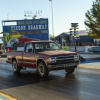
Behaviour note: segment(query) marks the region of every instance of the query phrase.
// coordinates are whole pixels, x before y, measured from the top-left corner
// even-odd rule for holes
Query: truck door
[[[24,52],[23,53],[23,66],[25,67],[32,68],[36,68],[36,61],[34,60],[36,60],[34,56],[35,56],[34,51],[33,44],[32,43],[28,43],[25,48]]]

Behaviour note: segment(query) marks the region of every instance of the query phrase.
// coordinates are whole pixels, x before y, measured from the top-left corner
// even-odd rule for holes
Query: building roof
[[[85,31],[87,30],[79,30],[79,35],[82,36],[87,36],[89,34]],[[59,36],[62,34],[70,35],[70,32],[64,32],[58,35]],[[74,32],[71,33],[74,34]]]
[[[14,20],[2,20],[2,22],[11,22],[22,21],[20,20],[24,21],[22,20],[28,21],[26,20],[30,21],[28,20],[33,20],[44,19],[49,19],[47,18],[41,18],[35,19],[31,18],[33,19],[26,19]]]

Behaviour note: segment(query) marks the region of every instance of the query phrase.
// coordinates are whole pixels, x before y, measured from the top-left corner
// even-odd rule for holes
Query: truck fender
[[[42,61],[46,64],[44,65],[47,65],[44,59],[42,58],[38,58],[37,61],[36,65],[38,68],[38,64]]]

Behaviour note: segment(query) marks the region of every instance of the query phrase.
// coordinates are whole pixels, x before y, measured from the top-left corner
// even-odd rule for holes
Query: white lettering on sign
[[[23,26],[21,26],[21,30],[23,30]]]
[[[41,29],[39,30],[43,29],[47,29],[47,25],[26,25],[28,26],[25,25],[23,26],[11,26],[11,31],[26,30],[26,29],[31,30],[36,30]]]
[[[34,30],[34,28],[32,24],[31,26],[31,30]]]
[[[42,25],[42,29],[44,29],[44,25]]]
[[[15,25],[14,27],[14,32],[15,30]]]
[[[23,30],[26,30],[26,26],[23,26]]]
[[[30,30],[30,25],[28,25],[28,30]]]
[[[11,31],[15,31],[22,30],[26,30],[26,26],[11,26]]]
[[[39,25],[39,29],[41,29],[41,25]]]
[[[19,30],[18,27],[19,26],[16,26],[16,30]]]
[[[36,25],[36,29],[38,29],[38,25]]]
[[[19,25],[19,29],[20,31],[20,27]]]
[[[45,25],[45,29],[47,29],[47,25]]]
[[[34,31],[35,29],[35,24],[34,26]]]
[[[13,31],[13,26],[11,26],[11,31]]]

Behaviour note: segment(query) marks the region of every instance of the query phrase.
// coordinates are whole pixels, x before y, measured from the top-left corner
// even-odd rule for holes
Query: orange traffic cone
[[[9,52],[9,48],[7,48],[8,53]]]

